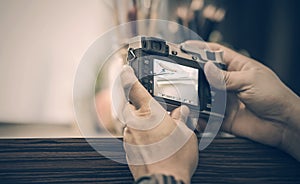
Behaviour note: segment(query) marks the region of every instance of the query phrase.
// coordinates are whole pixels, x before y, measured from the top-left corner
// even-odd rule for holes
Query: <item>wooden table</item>
[[[74,183],[131,183],[133,180],[127,165],[118,163],[110,160],[104,157],[97,152],[83,139],[0,139],[0,183],[63,183],[67,182]],[[197,170],[192,179],[192,183],[276,183],[280,184],[285,183],[300,183],[300,163],[282,151],[241,138],[216,138],[212,144],[206,149],[200,153],[200,160]],[[108,138],[103,138],[98,141],[109,145],[112,139]]]

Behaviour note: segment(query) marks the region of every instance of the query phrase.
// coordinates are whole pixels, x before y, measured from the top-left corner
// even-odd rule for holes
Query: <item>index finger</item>
[[[207,49],[207,46],[210,50],[214,51],[218,51],[222,50],[223,52],[223,62],[227,65],[227,69],[230,71],[240,71],[248,62],[249,64],[250,59],[228,48],[216,43],[212,43],[196,40],[188,40],[190,41],[186,41],[185,43],[190,45],[199,49]]]

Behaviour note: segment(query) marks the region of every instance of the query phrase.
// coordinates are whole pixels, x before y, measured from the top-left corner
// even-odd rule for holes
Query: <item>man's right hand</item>
[[[265,66],[256,61],[218,44],[212,43],[208,43],[209,48],[215,51],[220,50],[224,50],[224,63],[227,65],[228,71],[219,70],[211,61],[205,65],[204,70],[210,84],[216,87],[220,86],[220,81],[224,79],[228,93],[228,99],[225,117],[226,117],[222,127],[224,130],[239,136],[246,137],[255,141],[280,148],[289,153],[300,161],[300,146],[298,142],[300,138],[300,98],[282,83],[275,73]],[[203,48],[203,43],[198,41],[189,41],[185,43],[195,47]]]

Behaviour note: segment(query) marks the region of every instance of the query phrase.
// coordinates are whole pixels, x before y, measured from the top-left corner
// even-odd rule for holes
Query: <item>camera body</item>
[[[222,112],[212,112],[212,103],[218,96],[218,92],[219,90],[210,86],[205,76],[203,69],[206,62],[210,60],[214,62],[216,66],[226,71],[226,65],[222,63],[222,58],[223,52],[214,52],[204,49],[198,49],[190,47],[187,45],[179,45],[165,41],[165,40],[153,37],[135,37],[130,42],[128,50],[127,62],[133,69],[137,77],[141,83],[147,90],[157,101],[166,106],[166,109],[170,111],[181,105],[185,105],[189,107],[190,111],[190,116],[195,117],[201,117],[207,119],[210,115],[214,116],[223,117]]]

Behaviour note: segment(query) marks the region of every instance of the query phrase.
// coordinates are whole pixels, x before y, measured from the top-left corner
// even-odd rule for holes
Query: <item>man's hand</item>
[[[229,71],[223,71],[219,69],[210,61],[205,65],[204,70],[210,84],[216,87],[220,84],[220,80],[224,80],[228,93],[228,100],[225,117],[226,117],[222,127],[224,130],[239,136],[246,137],[255,141],[280,148],[286,151],[299,160],[300,160],[300,146],[298,142],[300,138],[300,101],[299,97],[283,84],[273,71],[260,63],[220,45],[212,43],[208,43],[209,48],[215,51],[220,50],[224,50],[224,61]],[[202,48],[204,43],[197,41],[188,41],[186,43],[194,47]]]
[[[135,179],[144,176],[154,174],[160,174],[171,175],[175,177],[175,179],[183,181],[188,184],[198,164],[198,145],[196,136],[185,124],[189,111],[189,110],[186,106],[182,106],[174,110],[170,115],[156,102],[142,85],[136,79],[132,69],[128,66],[126,66],[121,73],[121,78],[125,92],[129,94],[129,98],[132,104],[127,103],[123,116],[127,125],[124,131],[124,146],[127,156],[129,167]]]

